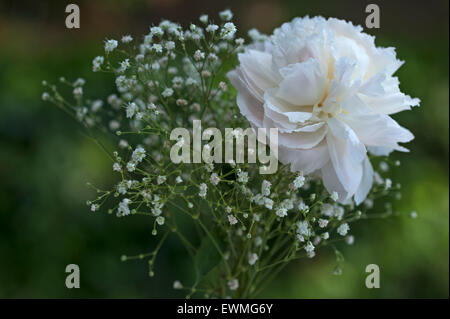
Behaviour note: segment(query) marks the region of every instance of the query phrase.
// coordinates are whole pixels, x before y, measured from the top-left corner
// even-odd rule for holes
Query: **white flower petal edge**
[[[362,28],[344,20],[305,17],[296,19],[281,26],[267,40],[249,45],[238,57],[241,65],[227,75],[237,91],[237,104],[241,112],[254,128],[278,128],[279,133],[278,148],[279,160],[285,164],[291,163],[291,171],[301,171],[305,174],[315,174],[321,177],[325,186],[330,193],[337,192],[342,203],[349,202],[352,198],[358,205],[365,199],[373,184],[373,169],[367,155],[367,150],[376,155],[387,155],[394,150],[408,151],[398,144],[410,141],[415,137],[388,115],[419,106],[420,100],[404,94],[399,90],[399,80],[393,75],[403,62],[397,59],[394,48],[375,47],[374,37],[362,32]]]

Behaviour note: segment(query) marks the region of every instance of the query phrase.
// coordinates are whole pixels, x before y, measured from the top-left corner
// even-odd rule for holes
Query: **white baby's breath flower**
[[[104,57],[102,56],[98,56],[94,58],[92,62],[92,68],[95,73],[101,69],[101,66],[104,62]]]
[[[219,87],[222,91],[226,91],[227,89],[227,84],[225,82],[221,81],[220,83],[219,81]]]
[[[119,216],[126,216],[130,214],[130,210],[128,206],[130,202],[130,200],[126,198],[125,198],[119,203],[118,208],[118,212]]]
[[[389,166],[388,163],[384,162],[386,161],[381,161],[379,165],[380,170],[384,172],[387,172],[389,170]]]
[[[311,235],[311,230],[308,222],[305,220],[306,221],[302,221],[298,222],[297,227],[297,233],[301,235],[306,237],[310,237]]]
[[[167,41],[169,42],[166,42],[165,47],[165,49],[170,51],[171,50],[175,49],[175,42],[171,41]]]
[[[392,187],[392,180],[390,178],[386,178],[385,181],[385,189],[388,190]]]
[[[248,172],[242,171],[239,169],[237,174],[238,176],[238,182],[241,183],[246,184],[248,181]]]
[[[205,169],[210,173],[212,172],[214,168],[214,164],[212,163],[206,163],[205,165]]]
[[[325,228],[328,224],[328,220],[324,219],[319,219],[318,222],[319,227],[321,228]]]
[[[127,104],[126,111],[126,117],[128,118],[132,118],[138,110],[138,106],[134,102],[130,102]]]
[[[82,87],[75,87],[73,91],[74,96],[77,97],[81,97],[83,95],[83,91]]]
[[[228,23],[225,23],[221,31],[221,37],[224,39],[229,40],[233,39],[235,34],[237,30],[235,25],[231,22],[226,22]]]
[[[242,38],[237,38],[236,40],[235,38],[235,42],[238,46],[242,46],[245,42],[246,41]]]
[[[227,216],[228,220],[230,224],[231,225],[235,225],[238,221],[235,216],[234,216],[230,214],[230,215]]]
[[[119,142],[119,147],[122,148],[127,148],[129,145],[127,141],[123,139],[122,138]]]
[[[180,106],[185,106],[189,103],[184,99],[177,99],[176,102],[177,105]]]
[[[302,175],[297,176],[294,180],[293,183],[294,188],[297,189],[301,188],[304,184],[305,180],[305,177]]]
[[[366,151],[379,155],[386,155],[394,150],[405,151],[399,144],[413,139],[413,135],[392,119],[390,115],[417,105],[421,102],[404,94],[399,90],[399,80],[392,75],[403,63],[397,59],[393,48],[380,48],[375,46],[374,38],[362,32],[362,28],[339,19],[316,17],[297,18],[277,29],[269,39],[246,48],[244,52],[238,55],[240,66],[227,75],[238,92],[237,103],[241,112],[255,128],[278,128],[278,158],[284,164],[291,164],[291,171],[301,171],[305,174],[318,173],[329,193],[337,192],[340,202],[347,202],[352,196],[358,205],[365,199],[373,183],[373,170]]]
[[[120,164],[116,162],[116,163],[113,164],[113,171],[115,171],[120,172],[122,168]]]
[[[264,202],[263,202],[265,207],[270,210],[272,210],[274,202],[269,198],[264,198]]]
[[[208,70],[203,70],[201,73],[202,77],[207,78],[211,76],[211,72]]]
[[[133,151],[131,158],[135,163],[140,163],[146,156],[146,152],[144,148],[140,146]]]
[[[312,242],[308,241],[304,248],[307,253],[313,253],[315,249],[315,248]]]
[[[197,61],[203,60],[205,57],[205,53],[199,50],[196,50],[194,54],[194,59]]]
[[[199,21],[203,23],[203,24],[207,24],[208,22],[208,15],[204,14],[199,17]]]
[[[103,105],[103,101],[101,100],[96,100],[92,102],[91,108],[93,112],[97,112],[101,109]]]
[[[298,205],[297,209],[301,211],[305,211],[308,212],[309,210],[309,206],[302,200]]]
[[[162,216],[158,216],[156,219],[156,221],[158,224],[159,225],[163,225],[165,222],[165,218]]]
[[[333,201],[337,201],[339,198],[339,196],[337,192],[335,191],[333,191],[331,195],[332,196],[330,196]]]
[[[212,33],[213,32],[217,31],[219,28],[219,26],[214,24],[211,24],[207,26],[205,30],[208,32]]]
[[[374,203],[372,199],[368,198],[364,201],[364,206],[365,204],[366,208],[370,209],[373,208]]]
[[[269,196],[271,192],[270,187],[271,187],[271,183],[269,181],[265,180],[263,180],[261,187],[261,194],[264,196]]]
[[[255,42],[262,41],[266,39],[266,36],[262,35],[257,29],[253,28],[248,31],[248,36]]]
[[[206,197],[207,191],[207,185],[205,183],[201,183],[199,187],[199,193],[198,195],[203,198]]]
[[[123,37],[122,35],[121,42],[124,43],[128,43],[132,41],[133,41],[133,39],[131,35],[124,35]]]
[[[79,87],[84,85],[85,84],[85,80],[83,78],[79,78],[72,84],[76,87]]]
[[[187,86],[196,85],[197,83],[197,81],[191,77],[188,77],[185,82]]]
[[[136,167],[136,164],[135,163],[130,161],[130,162],[127,163],[127,169],[130,173],[131,172],[135,171]]]
[[[116,47],[117,49],[118,44],[117,40],[110,39],[105,41],[105,47],[104,45],[105,50],[107,53],[112,52]]]
[[[150,33],[155,36],[161,37],[164,33],[163,29],[159,27],[155,26],[156,27],[151,27],[150,29]]]
[[[346,244],[351,245],[355,244],[354,243],[354,237],[353,235],[349,235],[345,237],[345,240]]]
[[[152,50],[157,53],[162,53],[163,49],[162,45],[158,43],[156,43],[152,45]]]
[[[220,180],[219,176],[215,173],[212,173],[210,177],[210,182],[214,185],[218,185],[220,181]]]
[[[157,184],[159,185],[163,184],[166,180],[166,176],[161,176],[161,175],[157,177]]]
[[[50,96],[48,92],[43,92],[42,96],[42,100],[45,101],[49,100]]]
[[[337,229],[338,234],[342,235],[340,236],[345,236],[348,232],[350,229],[349,225],[346,223],[344,223],[340,225]]]
[[[254,265],[258,259],[258,255],[256,253],[253,253],[249,254],[248,262],[250,265]]]
[[[173,285],[173,289],[178,290],[183,289],[183,287],[182,283],[178,280],[177,280],[175,281],[174,281]]]
[[[220,12],[219,11],[219,16],[222,20],[226,21],[230,21],[233,17],[233,12],[232,14],[231,10],[227,9],[225,10],[224,10]]]
[[[238,289],[239,287],[239,283],[238,279],[233,279],[229,281],[228,284],[229,289],[233,291]]]
[[[162,96],[167,98],[168,97],[172,96],[174,92],[173,89],[169,88],[166,88],[161,94]]]
[[[129,59],[125,59],[124,61],[120,62],[120,66],[119,71],[122,72],[126,71],[130,66],[131,65],[129,61]]]
[[[287,209],[283,207],[279,207],[276,211],[277,212],[275,212],[278,217],[282,218],[286,216],[287,216]]]

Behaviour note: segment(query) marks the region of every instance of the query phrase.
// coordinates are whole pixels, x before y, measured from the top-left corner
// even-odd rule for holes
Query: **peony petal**
[[[359,92],[367,96],[376,97],[385,94],[385,89],[384,91],[383,83],[386,77],[384,73],[379,72],[370,78],[361,85],[359,89]]]
[[[376,156],[387,156],[392,152],[394,151],[394,148],[390,147],[384,147],[372,146],[368,146],[368,151],[372,154]],[[399,146],[395,149],[395,150],[403,152],[409,152],[409,150],[403,147]]]
[[[311,106],[320,102],[325,94],[326,81],[326,77],[318,61],[313,59],[310,59],[304,62],[292,64],[281,69],[280,72],[283,78],[279,86],[279,89],[276,96],[294,105],[307,106]]]
[[[354,69],[351,75],[354,78],[363,78],[368,71],[371,62],[366,50],[361,44],[356,41],[356,39],[338,35],[335,40],[335,47],[339,56],[344,57],[354,63]]]
[[[411,97],[402,93],[399,88],[399,81],[397,77],[389,77],[382,83],[385,94],[375,97],[364,97],[365,102],[371,107],[374,112],[384,114],[393,114],[405,110],[409,110],[413,106],[418,106],[420,103],[420,99]]]
[[[292,123],[302,123],[310,119],[312,115],[310,107],[303,107],[295,106],[274,96],[274,90],[270,89],[264,95],[265,102],[264,107],[266,111],[268,117],[270,117],[277,121],[288,121]]]
[[[323,141],[313,148],[307,150],[303,150],[288,148],[279,144],[278,153],[279,159],[281,163],[286,164],[291,163],[291,171],[294,172],[302,171],[305,174],[309,174],[313,172],[322,168],[329,161],[329,157],[326,143]]]
[[[383,96],[372,100],[368,102],[368,105],[372,107],[375,112],[383,114],[394,114],[404,110],[410,110],[412,106],[418,106],[420,103],[420,99],[416,98],[411,98],[411,97],[400,92],[392,94]]]
[[[337,175],[333,165],[331,161],[328,161],[328,163],[322,167],[320,173],[325,187],[329,193],[336,192],[338,193],[339,200],[340,202],[348,200],[351,196],[348,191],[344,188]]]
[[[401,150],[405,149],[398,145],[398,143],[403,143],[411,141],[414,137],[410,131],[402,127],[388,115],[371,113],[373,114],[355,115],[340,115],[339,117],[353,129],[358,137],[365,145],[375,147],[385,147],[397,150]]]
[[[366,149],[353,131],[349,126],[335,118],[330,118],[327,122],[329,130],[326,138],[331,161],[336,172],[338,178],[344,188],[349,194],[353,195],[356,191],[361,181],[362,175],[362,163],[366,155]]]
[[[244,78],[252,85],[254,89],[258,91],[262,96],[265,90],[276,86],[281,79],[279,75],[275,72],[273,72],[271,67],[272,63],[272,55],[266,52],[251,49],[247,49],[244,53],[240,53],[238,56],[240,63],[240,67],[242,71]]]
[[[358,205],[365,200],[372,186],[373,182],[373,176],[374,172],[372,166],[368,157],[366,155],[366,157],[363,163],[363,174],[361,182],[354,196],[354,198],[356,205]]]
[[[229,79],[232,84],[237,90],[237,104],[242,114],[253,124],[257,126],[262,126],[264,111],[263,107],[260,101],[250,92],[237,71],[232,71],[227,74]]]
[[[279,144],[285,146],[289,148],[299,149],[310,149],[318,145],[325,137],[327,133],[327,126],[323,126],[315,131],[300,131],[289,133],[285,133],[279,132],[278,136]]]

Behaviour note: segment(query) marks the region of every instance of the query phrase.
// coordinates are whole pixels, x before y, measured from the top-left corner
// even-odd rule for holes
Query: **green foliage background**
[[[91,73],[91,59],[102,52],[102,41],[107,37],[118,37],[126,33],[140,36],[147,32],[148,25],[159,22],[162,17],[189,24],[202,13],[214,15],[225,7],[231,8],[236,14],[235,21],[242,35],[253,26],[270,33],[273,28],[296,16],[321,14],[351,20],[356,24],[364,24],[366,2],[360,1],[212,1],[151,0],[145,1],[77,1],[81,10],[81,30],[69,30],[64,27],[66,1],[32,1],[0,1],[0,298],[183,297],[182,293],[171,289],[174,279],[190,281],[193,269],[186,254],[176,238],[171,238],[158,257],[153,278],[148,277],[147,263],[142,261],[120,262],[120,255],[150,251],[155,244],[151,234],[152,223],[141,217],[118,219],[105,213],[91,213],[84,202],[96,195],[84,185],[89,180],[100,186],[112,184],[111,163],[99,148],[80,134],[76,123],[60,111],[40,100],[43,78],[55,83],[62,74],[71,80],[81,76],[87,79],[87,95],[104,99],[113,85],[112,77]],[[321,251],[313,260],[302,260],[291,265],[268,287],[261,297],[290,298],[448,298],[449,250],[449,157],[448,1],[377,1],[381,9],[381,29],[365,31],[376,36],[378,45],[396,47],[398,56],[407,62],[398,72],[403,91],[422,100],[421,107],[394,117],[417,136],[409,146],[411,154],[394,154],[393,158],[402,161],[402,167],[392,169],[392,179],[403,184],[403,198],[394,203],[395,210],[401,213],[400,217],[355,223],[352,230],[357,240],[352,247],[340,247],[345,257],[344,272],[340,277],[332,274],[335,263],[334,251]],[[65,266],[71,263],[79,264],[81,271],[81,289],[68,290],[65,286]],[[366,264],[377,263],[381,270],[381,288],[369,290],[364,285]],[[413,209],[419,216],[416,220],[408,217]]]

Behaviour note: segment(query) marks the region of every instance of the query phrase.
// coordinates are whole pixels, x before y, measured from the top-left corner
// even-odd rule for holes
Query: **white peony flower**
[[[419,105],[420,101],[400,92],[398,79],[393,75],[403,62],[397,59],[394,48],[377,48],[373,37],[362,32],[362,28],[341,19],[307,18],[297,18],[275,30],[273,35],[262,42],[258,42],[246,47],[244,52],[239,55],[240,66],[228,74],[230,81],[238,91],[237,102],[241,112],[254,128],[278,128],[278,158],[283,164],[291,163],[291,171],[301,171],[305,174],[314,173],[321,177],[329,193],[336,192],[340,202],[348,202],[353,195],[357,205],[365,199],[373,183],[373,170],[367,155],[367,150],[376,155],[386,155],[394,150],[407,151],[400,143],[412,141],[413,135],[406,129],[402,127],[388,115]]]

